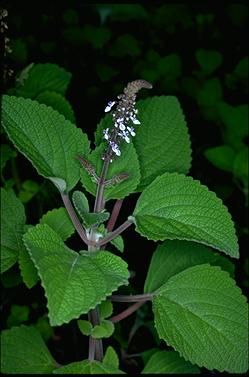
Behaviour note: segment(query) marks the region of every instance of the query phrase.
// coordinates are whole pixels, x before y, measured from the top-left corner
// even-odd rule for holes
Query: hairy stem
[[[113,208],[112,213],[107,225],[107,231],[110,232],[112,231],[114,227],[118,216],[123,202],[123,199],[119,199],[121,200],[116,200],[115,204]]]
[[[100,178],[98,185],[97,190],[96,198],[94,208],[94,212],[101,212],[104,206],[103,203],[103,196],[105,185],[105,180],[107,173],[110,161],[109,157],[107,156],[104,161]]]
[[[114,323],[118,322],[123,319],[129,316],[130,315],[142,306],[147,300],[143,300],[145,301],[139,301],[135,303],[128,308],[117,315],[110,318],[110,322],[111,321]]]
[[[128,295],[112,295],[108,297],[108,300],[115,302],[143,302],[152,300],[154,294],[149,293],[151,294]]]
[[[70,200],[69,196],[65,194],[61,194],[62,199],[66,209],[75,228],[80,237],[85,243],[89,245],[91,243],[87,238],[85,231],[80,222],[75,212]]]
[[[112,232],[108,234],[107,235],[107,236],[103,238],[98,242],[96,246],[100,247],[100,246],[104,245],[113,239],[118,235],[121,233],[131,225],[133,224],[133,221],[130,220],[126,220],[125,222]]]

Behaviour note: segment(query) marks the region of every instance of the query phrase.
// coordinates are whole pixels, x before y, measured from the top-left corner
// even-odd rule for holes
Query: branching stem
[[[114,227],[118,216],[120,212],[121,207],[123,202],[123,199],[119,199],[121,200],[116,200],[115,204],[113,208],[112,213],[107,225],[107,229],[108,233],[112,231]]]
[[[107,235],[107,236],[103,238],[98,242],[96,246],[100,247],[100,246],[104,245],[116,237],[131,225],[133,224],[133,221],[129,220],[126,220],[125,222],[112,232],[108,234]]]
[[[114,323],[116,323],[123,319],[127,317],[140,308],[147,300],[143,300],[145,301],[139,301],[135,303],[128,308],[117,315],[109,319]]]
[[[140,302],[151,301],[154,295],[154,294],[149,293],[151,294],[128,295],[112,295],[108,297],[108,300],[115,302]]]

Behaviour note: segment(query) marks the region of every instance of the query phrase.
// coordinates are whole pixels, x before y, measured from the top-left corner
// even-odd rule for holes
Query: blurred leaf
[[[190,27],[192,23],[189,11],[185,4],[165,4],[156,8],[156,11],[154,16],[152,19],[156,27],[162,27],[166,29],[168,33],[172,34],[176,31],[179,26],[185,28]]]
[[[49,322],[47,316],[43,316],[39,318],[38,318],[37,322],[33,325],[39,332],[46,343],[54,334],[54,332],[52,328],[49,324]]]
[[[139,46],[138,41],[133,35],[129,34],[123,34],[116,39],[110,48],[110,56],[123,57],[127,55],[136,57],[141,54],[141,49]]]
[[[24,39],[12,39],[10,42],[10,46],[9,46],[12,51],[11,52],[9,55],[10,58],[21,65],[25,64],[28,58],[28,50],[26,44],[23,40]]]
[[[53,374],[77,374],[81,375],[88,374],[88,375],[95,374],[100,374],[98,375],[107,374],[124,374],[124,372],[113,367],[108,364],[101,363],[98,361],[94,361],[85,360],[81,361],[73,362],[69,364],[56,369],[53,372]]]
[[[233,168],[232,166],[234,175],[240,179],[242,179],[241,180],[245,186],[248,186],[248,172],[249,168],[248,164],[249,158],[248,150],[248,146],[244,146],[238,153],[234,161]]]
[[[81,47],[82,49],[82,45],[84,45],[85,38],[83,28],[78,26],[69,26],[62,31],[62,35],[66,42],[70,43],[72,46],[77,47]]]
[[[221,53],[215,50],[211,50],[199,49],[195,52],[196,59],[198,62],[203,72],[203,74],[208,75],[212,73],[222,64],[223,58]]]
[[[34,195],[39,191],[40,187],[38,183],[32,180],[25,180],[21,185],[21,189],[18,195],[19,199],[24,203],[26,203],[30,200],[31,200]]]
[[[110,40],[111,36],[111,32],[108,28],[104,27],[97,27],[90,25],[85,25],[83,29],[83,33],[84,39],[90,43],[95,49],[102,49],[106,43]]]
[[[1,282],[4,288],[11,288],[16,286],[22,283],[22,279],[20,274],[19,271],[16,270],[15,266],[6,271],[2,274],[1,275]]]
[[[247,81],[248,79],[248,56],[240,60],[235,69],[234,72],[240,80],[243,80]]]
[[[210,161],[213,165],[222,170],[229,171],[229,172],[233,171],[233,163],[235,158],[235,154],[234,150],[230,147],[226,145],[222,145],[220,146],[214,147],[206,149],[204,152],[205,157]]]
[[[103,23],[108,16],[109,16],[111,21],[120,22],[126,22],[132,20],[139,19],[143,19],[149,16],[148,12],[145,9],[142,5],[138,4],[125,4],[119,3],[121,4],[106,4],[96,5],[96,7],[100,15],[102,21]]]
[[[69,9],[65,9],[62,14],[62,18],[65,24],[70,25],[75,25],[79,23],[79,19],[78,14],[75,9],[71,8],[67,8]]]
[[[175,79],[179,77],[181,75],[182,67],[180,55],[176,53],[172,53],[158,60],[156,65],[156,69],[160,74],[161,76],[165,76],[171,79]]]
[[[200,83],[194,78],[190,76],[185,76],[187,77],[183,77],[181,83],[183,90],[189,97],[196,98],[200,89]]]
[[[149,49],[146,53],[146,58],[148,62],[153,64],[160,59],[160,54],[156,51],[152,49]]]
[[[50,106],[55,110],[57,110],[60,114],[64,115],[66,119],[67,119],[76,125],[76,121],[74,113],[71,104],[59,93],[52,91],[45,91],[41,93],[35,98],[39,103],[47,104],[45,105]]]
[[[102,64],[97,63],[96,66],[96,71],[99,77],[102,82],[106,82],[110,80],[112,77],[116,76],[119,72],[118,70],[108,65],[101,63]]]
[[[248,23],[248,8],[245,4],[233,2],[229,3],[229,2],[225,4],[225,10],[230,19],[234,25],[240,28]]]
[[[7,162],[10,158],[18,156],[16,150],[11,147],[10,146],[6,144],[2,144],[1,147],[1,159],[0,164],[1,174]]]
[[[28,306],[12,305],[11,304],[11,309],[10,314],[7,318],[7,325],[10,329],[13,326],[17,326],[24,322],[28,320],[30,311]]]
[[[49,55],[55,52],[56,47],[56,43],[52,41],[43,41],[40,43],[40,47],[43,54]]]
[[[217,108],[220,119],[226,127],[224,134],[224,139],[226,143],[237,149],[239,149],[243,146],[242,141],[244,137],[248,135],[248,105],[232,106],[225,102],[222,101],[218,103]]]
[[[220,99],[221,101],[222,95],[222,87],[218,78],[214,78],[205,81],[202,87],[199,91],[197,96],[198,104],[201,106],[206,106],[208,107],[215,106]]]

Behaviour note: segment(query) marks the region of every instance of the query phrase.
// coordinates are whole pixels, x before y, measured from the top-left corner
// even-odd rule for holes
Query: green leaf
[[[222,64],[223,58],[221,53],[215,50],[211,50],[199,49],[195,52],[196,59],[205,75],[208,75],[212,73]]]
[[[34,98],[42,92],[49,90],[54,91],[61,94],[61,95],[65,95],[65,93],[72,76],[72,74],[64,69],[55,64],[49,63],[43,64],[36,64],[31,67],[25,80],[22,85],[17,88],[16,93],[19,96],[26,98]]]
[[[1,147],[1,152],[0,169],[1,173],[5,167],[8,160],[13,157],[16,157],[17,154],[15,150],[8,145],[6,144],[2,144]]]
[[[240,105],[235,107],[225,102],[220,101],[217,106],[218,114],[222,122],[226,127],[224,134],[224,138],[226,143],[239,150],[241,149],[242,143],[243,138],[248,135],[248,105]]]
[[[111,301],[105,300],[107,301],[102,301],[100,305],[99,306],[99,314],[101,319],[107,318],[111,316],[113,312],[113,305]]]
[[[72,196],[73,203],[76,209],[83,221],[86,228],[90,228],[91,226],[95,224],[99,224],[106,221],[109,217],[110,214],[108,212],[94,213],[89,213],[89,208],[88,201],[86,197],[82,192],[78,191],[74,191],[73,195]]]
[[[134,138],[134,143],[140,164],[141,178],[140,184],[137,190],[141,191],[155,179],[159,175],[167,171],[172,172],[187,173],[190,167],[191,159],[191,153],[189,137],[181,107],[176,97],[168,96],[155,97],[157,96],[138,102],[137,109],[139,110],[138,117],[141,123],[136,130],[137,134]]]
[[[19,264],[21,275],[26,286],[30,289],[39,281],[39,278],[37,270],[33,262],[30,257],[29,253],[28,252],[24,247],[22,250],[20,250],[18,262],[19,262]]]
[[[240,150],[236,156],[233,166],[233,172],[235,176],[241,179],[245,186],[248,186],[248,173],[249,169],[248,164],[249,159],[248,152],[248,146],[246,146]]]
[[[159,75],[159,76],[163,76],[168,80],[174,80],[178,78],[181,75],[182,71],[182,63],[179,54],[173,53],[159,59],[158,60],[156,64],[156,70]]]
[[[235,281],[230,278],[227,272],[223,271],[218,267],[205,264],[198,266],[191,267],[171,278],[159,291],[153,300],[153,310],[155,317],[155,324],[159,337],[163,339],[186,359],[193,363],[211,370],[216,369],[221,372],[226,371],[232,373],[245,373],[248,367],[248,311],[245,297],[241,295],[241,290],[235,285]]]
[[[93,329],[91,334],[92,336],[93,337],[97,339],[105,338],[109,338],[113,333],[115,328],[114,329],[114,324],[110,321],[106,320],[102,320],[100,324],[95,326]]]
[[[119,365],[119,359],[117,354],[113,347],[109,346],[108,346],[106,350],[105,355],[103,359],[103,364],[112,366],[113,367],[118,369]]]
[[[189,241],[171,240],[167,240],[157,248],[153,254],[149,268],[144,286],[144,293],[152,293],[158,289],[171,277],[186,269],[191,266],[209,263],[212,265],[218,265],[223,269],[229,272],[232,278],[234,275],[234,266],[226,257],[214,252],[206,246]]]
[[[67,212],[65,208],[63,207],[59,207],[61,208],[54,209],[50,211],[43,215],[39,222],[41,223],[39,224],[46,224],[50,226],[62,239],[64,241],[68,238],[74,233],[75,229]]]
[[[38,331],[34,327],[22,326],[18,327],[14,327],[9,330],[3,330],[1,336],[1,372],[8,374],[48,374],[52,372],[56,366],[56,361],[54,360],[47,347]]]
[[[123,173],[128,174],[128,178],[122,181],[111,186],[106,186],[104,193],[104,197],[106,201],[110,199],[121,199],[135,191],[139,183],[140,177],[139,164],[137,156],[136,151],[132,143],[127,144],[124,141],[121,145],[121,155],[111,163],[110,163],[106,179],[107,181],[115,176]],[[106,143],[102,143],[86,158],[95,168],[97,175],[100,176],[102,168],[103,162],[101,158],[106,148]],[[85,189],[92,194],[96,196],[97,184],[92,179],[83,167],[81,170],[81,181]]]
[[[19,253],[24,248],[22,240],[22,236],[24,232],[24,225],[26,221],[26,218],[23,204],[21,202],[16,196],[12,190],[8,191],[2,188],[1,189],[1,274],[7,270],[16,263],[18,259]]]
[[[46,342],[51,338],[53,337],[54,333],[53,329],[52,328],[49,324],[47,316],[44,315],[44,316],[38,318],[37,322],[34,325],[34,327],[38,330],[45,342]]]
[[[138,41],[133,35],[129,34],[124,34],[119,36],[118,36],[116,40],[113,42],[109,51],[110,56],[119,57],[119,58],[127,56],[127,55],[131,57],[136,57],[140,55],[141,53],[141,49],[139,45]]]
[[[117,251],[123,252],[124,250],[124,243],[123,239],[121,235],[118,236],[109,242],[113,245],[119,250]]]
[[[137,202],[134,213],[136,225],[136,230],[141,234],[152,240],[178,239],[199,242],[215,248],[235,258],[239,257],[238,245],[233,222],[227,209],[219,198],[205,186],[200,184],[200,182],[184,175],[175,173],[165,173],[154,180],[142,193]]]
[[[40,187],[38,183],[32,180],[25,180],[21,185],[21,189],[18,195],[19,199],[24,203],[26,203],[32,199],[34,195],[36,195],[40,189]]]
[[[199,368],[193,365],[189,362],[184,360],[177,352],[171,351],[158,351],[152,355],[145,367],[141,373],[144,374],[199,374],[200,372]]]
[[[77,320],[77,323],[80,330],[83,335],[89,336],[91,333],[93,328],[91,322],[90,322],[86,320]]]
[[[118,369],[100,362],[96,361],[95,361],[83,360],[85,361],[75,362],[71,363],[65,366],[63,366],[53,371],[54,374],[107,374],[124,374],[124,372]]]
[[[49,317],[51,326],[58,326],[80,316],[92,309],[120,286],[128,283],[129,273],[127,269],[127,264],[120,258],[107,251],[101,251],[97,253],[86,253],[81,255],[70,249],[64,244],[60,236],[56,233],[46,224],[43,225],[39,224],[28,231],[24,236],[24,242],[34,263],[37,268],[48,302]]]
[[[220,169],[231,172],[233,168],[232,168],[235,157],[235,153],[233,149],[230,147],[225,145],[221,145],[221,146],[214,147],[206,149],[204,152],[205,157],[215,166]]]
[[[76,158],[79,153],[88,153],[89,143],[86,135],[82,133],[81,129],[77,128],[56,111],[46,105],[27,99],[4,95],[2,101],[2,117],[3,125],[9,137],[14,144],[31,162],[40,174],[54,182],[58,188],[58,183],[66,185],[66,190],[69,191],[75,186],[79,178],[80,165]]]
[[[241,80],[248,81],[248,56],[240,60],[235,69],[234,72],[238,77]]]
[[[198,104],[201,106],[208,106],[206,107],[216,106],[217,102],[221,101],[222,95],[222,87],[219,80],[220,79],[214,78],[213,79],[205,80],[203,86],[199,91],[197,97]]]
[[[96,64],[96,71],[98,76],[102,82],[107,82],[111,80],[115,75],[116,77],[119,72],[117,69],[115,69],[109,65],[107,65],[102,63],[100,64]]]
[[[7,325],[10,329],[10,327],[19,325],[23,322],[27,321],[29,317],[29,313],[30,311],[28,306],[24,305],[20,306],[21,305],[11,305],[11,309],[10,314],[7,319]]]
[[[57,93],[53,91],[45,91],[41,93],[35,98],[38,102],[39,102],[51,107],[56,110],[61,114],[65,116],[65,118],[75,124],[76,122],[75,116],[71,105],[60,93]]]
[[[92,46],[93,48],[98,49],[102,49],[107,44],[111,37],[111,30],[105,27],[98,27],[91,25],[88,24],[84,26],[83,31],[83,35],[85,40],[89,42]]]

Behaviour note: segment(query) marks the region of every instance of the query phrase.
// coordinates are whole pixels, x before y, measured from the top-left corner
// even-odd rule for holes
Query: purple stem
[[[133,221],[129,220],[126,220],[126,221],[112,232],[108,234],[107,235],[107,236],[100,240],[96,245],[98,247],[104,245],[113,239],[118,235],[121,233],[131,225],[133,224]]]
[[[111,321],[114,323],[118,322],[123,319],[129,316],[130,315],[142,306],[147,300],[143,300],[145,301],[140,301],[135,303],[128,308],[117,315],[110,318],[110,322]]]
[[[137,295],[112,295],[108,297],[108,300],[115,302],[143,302],[152,300],[152,299],[154,295],[152,294],[141,294]]]

